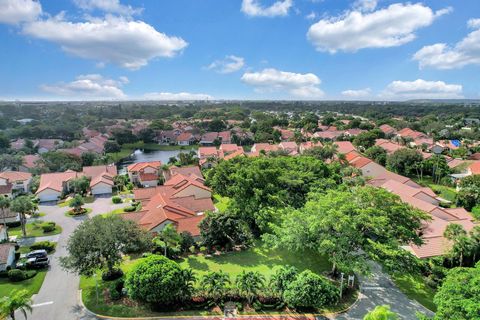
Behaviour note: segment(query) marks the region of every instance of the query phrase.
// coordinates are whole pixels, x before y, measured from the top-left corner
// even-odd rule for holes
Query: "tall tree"
[[[12,320],[16,319],[15,315],[15,311],[18,310],[22,313],[25,319],[27,319],[27,311],[31,313],[32,311],[32,301],[29,292],[26,290],[13,290],[9,296],[3,297],[0,301],[0,315],[4,317],[9,316]]]
[[[254,298],[260,291],[260,290],[264,288],[265,284],[265,277],[257,271],[250,271],[246,272],[245,270],[235,278],[235,283],[240,292],[242,293],[247,297],[247,301],[251,304]]]
[[[20,214],[20,218],[21,222],[23,236],[26,237],[26,214],[32,214],[35,207],[33,203],[32,204],[32,200],[29,196],[23,195],[25,196],[20,196],[15,198],[11,203],[10,207],[13,212],[16,212]]]
[[[201,280],[201,286],[206,293],[211,296],[214,300],[218,301],[222,297],[226,291],[228,283],[230,285],[230,280],[229,275],[221,271],[216,272],[212,271],[204,275]]]

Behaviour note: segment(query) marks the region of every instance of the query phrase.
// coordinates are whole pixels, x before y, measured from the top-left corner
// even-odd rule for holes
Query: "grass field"
[[[436,307],[433,300],[435,294],[435,290],[428,286],[420,275],[396,274],[391,277],[395,283],[403,293],[405,293],[409,298],[417,301],[425,307],[432,311],[436,311]]]
[[[44,222],[39,220],[35,222],[26,223],[26,231],[27,237],[37,237],[54,235],[59,234],[63,231],[61,227],[57,225],[55,226],[55,230],[51,232],[44,233],[42,227],[41,229],[41,224]],[[11,236],[23,237],[21,225],[17,227],[9,228],[8,232],[9,232],[10,237]]]
[[[40,289],[44,280],[47,271],[42,270],[37,273],[34,277],[20,282],[11,282],[5,278],[0,278],[0,297],[8,296],[13,290],[21,290],[25,289],[29,292],[30,296],[37,293]]]
[[[294,266],[301,270],[309,269],[315,272],[320,273],[330,270],[331,266],[323,257],[313,252],[295,253],[291,253],[284,250],[274,250],[258,246],[245,251],[226,254],[218,257],[206,258],[203,256],[194,256],[179,260],[179,264],[183,267],[189,267],[193,269],[197,278],[209,271],[217,271],[221,270],[229,274],[232,279],[244,270],[247,271],[257,271],[261,273],[268,279],[274,273],[277,266],[288,265]],[[213,313],[204,311],[192,311],[168,313],[156,313],[151,311],[148,307],[140,305],[132,306],[126,306],[120,303],[112,303],[108,304],[104,303],[102,297],[100,303],[96,304],[95,283],[94,277],[88,278],[82,276],[80,282],[80,287],[82,290],[82,298],[84,303],[88,309],[99,314],[108,316],[129,317],[167,316],[208,315]],[[140,260],[132,260],[128,259],[122,265],[122,270],[127,273]],[[103,292],[107,284],[102,281],[99,273],[97,277],[99,284],[99,292]],[[352,303],[348,299],[345,303]]]

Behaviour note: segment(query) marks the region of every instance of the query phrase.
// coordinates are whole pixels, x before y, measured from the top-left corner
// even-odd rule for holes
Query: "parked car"
[[[29,252],[26,256],[27,259],[36,258],[47,258],[48,254],[46,250],[42,249],[41,250],[37,250]]]
[[[47,257],[35,257],[27,260],[26,265],[31,268],[40,268],[47,267],[49,264],[49,258]]]

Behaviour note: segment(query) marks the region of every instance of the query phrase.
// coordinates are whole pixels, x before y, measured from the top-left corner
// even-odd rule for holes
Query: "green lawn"
[[[435,192],[442,198],[446,200],[451,201],[454,205],[455,203],[457,193],[455,189],[455,188],[443,185],[437,184],[433,182],[431,177],[425,177],[422,179],[416,179],[416,182],[422,185],[430,188]]]
[[[44,280],[47,271],[43,270],[37,273],[34,277],[20,282],[11,282],[5,278],[0,278],[0,298],[8,295],[14,290],[22,290],[24,289],[28,291],[30,295],[36,294],[40,289]]]
[[[44,222],[39,220],[35,222],[26,223],[26,231],[27,237],[34,237],[49,236],[59,234],[63,231],[61,227],[57,225],[55,226],[55,230],[51,232],[44,233],[42,227],[41,229],[41,224]],[[9,228],[8,231],[10,236],[12,236],[23,237],[22,232],[22,230],[21,225],[17,227]]]
[[[396,274],[391,277],[395,283],[403,293],[405,293],[409,298],[417,301],[425,307],[432,311],[436,311],[436,307],[433,300],[435,294],[435,290],[428,286],[420,275]]]
[[[295,266],[300,270],[310,269],[315,272],[320,273],[330,270],[331,266],[324,258],[313,252],[295,253],[291,253],[284,250],[276,250],[260,247],[255,247],[245,251],[227,254],[219,257],[206,258],[202,256],[194,256],[178,261],[182,267],[188,267],[193,268],[197,278],[209,271],[217,271],[221,270],[231,275],[232,279],[243,270],[261,272],[268,279],[274,272],[276,266],[289,265]],[[95,279],[82,276],[80,282],[80,287],[82,290],[82,298],[84,303],[88,309],[99,314],[107,316],[130,317],[169,316],[208,315],[213,313],[201,310],[169,313],[160,313],[151,311],[148,307],[140,305],[128,306],[116,302],[108,304],[104,303],[102,297],[99,304],[96,303],[95,284]],[[127,272],[140,260],[136,259],[131,260],[129,259],[122,264],[122,271]],[[107,284],[101,280],[101,276],[99,272],[97,278],[98,279],[100,296]],[[345,304],[353,303],[354,296],[346,298]],[[337,308],[344,307],[344,304],[340,304]]]
[[[125,213],[124,208],[117,208],[119,209],[115,209],[109,212],[102,214],[102,216],[116,215],[119,214]]]
[[[210,271],[222,271],[230,274],[232,280],[243,271],[257,271],[261,273],[268,279],[275,271],[275,267],[285,265],[289,265],[294,266],[301,271],[307,269],[317,273],[321,273],[330,270],[331,266],[329,262],[323,257],[313,252],[293,253],[285,250],[277,249],[271,249],[258,246],[242,252],[230,253],[221,256],[208,258],[204,256],[190,256],[178,262],[183,267],[188,267],[193,269],[199,277]]]
[[[231,199],[227,197],[223,197],[217,194],[215,194],[214,197],[215,207],[221,212],[225,212],[229,204],[230,200]]]

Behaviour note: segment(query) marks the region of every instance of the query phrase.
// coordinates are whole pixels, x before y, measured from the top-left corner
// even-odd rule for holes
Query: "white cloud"
[[[354,4],[354,8],[361,11],[365,12],[369,12],[374,10],[377,6],[377,0],[356,0]]]
[[[308,20],[314,20],[317,16],[317,14],[316,13],[312,11],[313,12],[311,12],[307,15],[304,17]]]
[[[99,10],[110,13],[114,13],[122,15],[132,15],[141,13],[144,10],[141,8],[134,8],[129,5],[122,5],[119,0],[74,0],[74,3],[80,8],[84,10],[88,10],[90,11],[95,10]]]
[[[427,81],[422,79],[418,79],[414,81],[392,81],[380,95],[381,98],[395,100],[424,99],[453,99],[464,98],[462,93],[463,89],[462,85],[454,84],[448,84],[442,81]]]
[[[350,99],[362,99],[367,98],[371,96],[371,89],[369,88],[364,88],[366,89],[361,89],[355,90],[351,89],[347,90],[341,92],[342,96],[343,96]]]
[[[213,97],[207,94],[199,93],[194,93],[182,92],[178,93],[162,92],[153,92],[151,93],[146,93],[143,97],[144,99],[149,100],[169,100],[173,101],[178,100],[210,100],[214,99]]]
[[[323,91],[319,88],[321,81],[314,73],[307,73],[305,74],[281,71],[272,68],[268,68],[258,72],[248,72],[243,75],[241,79],[244,83],[254,87],[257,92],[283,92],[285,91],[296,97],[308,99],[313,99],[322,97],[324,95]]]
[[[109,79],[97,74],[79,75],[74,81],[66,83],[60,83],[53,85],[43,85],[39,87],[44,91],[53,94],[56,96],[67,97],[73,99],[83,100],[114,99],[124,99],[127,97],[121,88],[124,84],[129,83],[128,78],[122,76],[117,80]]]
[[[470,19],[467,24],[470,28],[475,29],[463,39],[452,47],[444,43],[439,43],[427,46],[425,46],[414,54],[413,59],[419,62],[419,67],[422,68],[429,67],[437,69],[452,69],[461,68],[467,65],[473,64],[480,65],[480,19]]]
[[[206,69],[211,70],[213,70],[219,73],[226,74],[235,72],[239,70],[244,67],[245,63],[244,58],[233,55],[228,55],[222,60],[216,60],[206,67]]]
[[[259,2],[259,0],[243,0],[242,2],[241,11],[247,15],[250,16],[272,17],[279,16],[284,16],[288,15],[288,11],[293,5],[293,0],[281,0],[277,1],[270,6],[266,7],[262,6]]]
[[[434,12],[430,8],[419,3],[415,4],[406,3],[406,4],[397,3],[370,13],[366,13],[358,10],[350,11],[341,16],[322,19],[310,27],[307,36],[318,51],[327,51],[334,54],[338,51],[354,52],[360,49],[369,48],[380,48],[400,46],[415,39],[415,30],[431,25],[436,18],[450,11],[449,8]]]
[[[42,12],[42,8],[40,2],[33,0],[0,0],[0,23],[11,24],[17,24],[23,22],[32,21],[36,19]]]
[[[129,69],[137,69],[148,64],[149,60],[159,57],[173,57],[189,44],[179,37],[172,37],[158,31],[150,25],[142,21],[131,21],[124,18],[108,16],[103,19],[94,19],[84,22],[72,22],[64,20],[63,13],[55,17],[44,20],[35,21],[24,25],[23,32],[36,38],[50,41],[59,44],[67,53],[87,59],[92,59],[104,63],[113,63]]]

